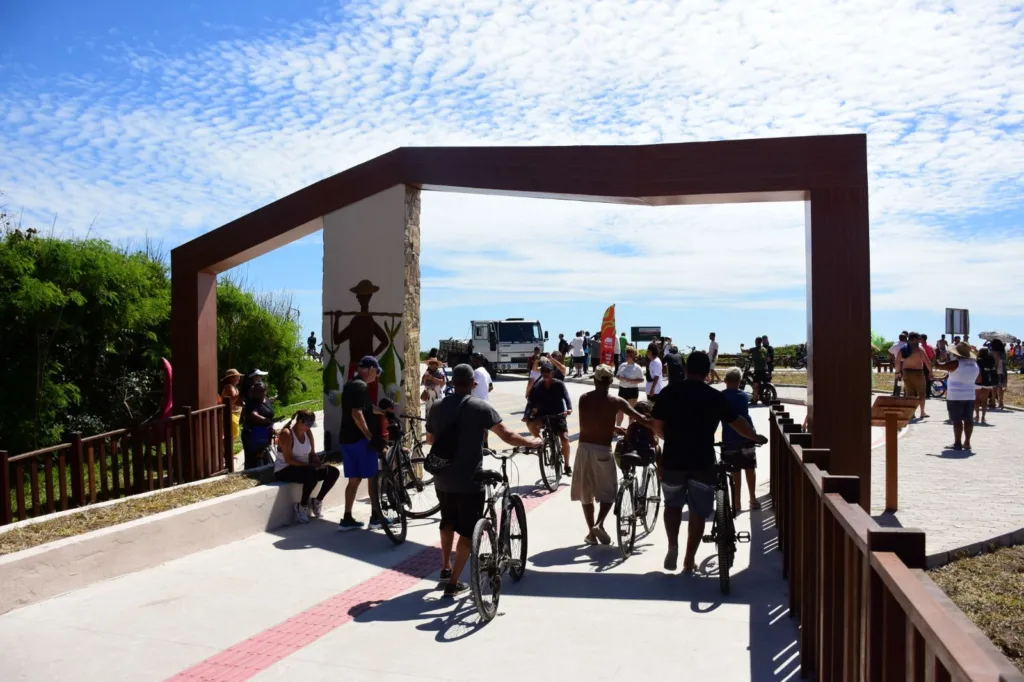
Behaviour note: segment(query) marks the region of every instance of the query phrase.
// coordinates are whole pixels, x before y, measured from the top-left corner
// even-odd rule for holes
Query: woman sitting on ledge
[[[339,479],[340,473],[337,468],[325,465],[317,455],[313,435],[310,430],[315,424],[315,414],[306,410],[298,410],[278,435],[279,456],[275,463],[275,479],[282,482],[299,483],[303,486],[301,502],[294,505],[295,516],[298,523],[308,523],[310,514],[316,518],[322,517],[322,502],[327,494]],[[316,498],[310,499],[313,491],[319,481],[324,481]]]

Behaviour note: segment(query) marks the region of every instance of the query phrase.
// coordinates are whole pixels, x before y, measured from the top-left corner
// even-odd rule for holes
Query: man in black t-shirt
[[[368,385],[376,382],[381,372],[381,368],[375,356],[370,355],[362,358],[359,363],[357,376],[345,383],[342,391],[341,408],[342,413],[339,440],[342,450],[344,472],[347,482],[345,493],[345,511],[339,525],[340,532],[361,528],[363,524],[352,517],[352,510],[359,485],[363,479],[369,479],[371,504],[375,504],[374,484],[379,468],[379,458],[381,435],[380,419],[376,416],[385,412],[373,404]],[[381,525],[374,507],[368,528],[379,529]]]
[[[683,359],[676,346],[671,346],[668,353],[665,354],[663,361],[663,374],[668,378],[669,382],[682,382],[685,378],[685,372]]]
[[[454,596],[466,590],[468,586],[458,581],[472,548],[472,535],[477,521],[482,517],[485,500],[484,485],[473,478],[474,474],[482,469],[482,442],[485,434],[492,431],[505,442],[513,446],[540,447],[542,442],[536,438],[525,438],[507,428],[502,422],[500,416],[489,402],[470,396],[474,383],[474,370],[470,365],[460,364],[454,368],[452,374],[453,394],[434,404],[428,413],[426,425],[427,441],[432,444],[435,438],[450,428],[457,429],[457,445],[452,463],[434,473],[434,483],[440,505],[440,530],[442,553],[442,567],[440,578],[447,596]],[[459,536],[454,563],[450,560],[456,532]]]
[[[657,461],[665,499],[665,524],[670,546],[663,566],[670,571],[677,569],[678,538],[683,506],[690,506],[687,545],[682,569],[687,572],[694,570],[696,551],[704,533],[705,521],[713,516],[715,491],[715,435],[720,422],[727,424],[743,437],[762,444],[768,440],[753,431],[747,421],[739,417],[722,393],[705,383],[710,370],[710,360],[706,352],[694,351],[687,359],[685,380],[673,382],[660,393],[653,412],[653,425],[656,435],[664,440],[663,450]]]

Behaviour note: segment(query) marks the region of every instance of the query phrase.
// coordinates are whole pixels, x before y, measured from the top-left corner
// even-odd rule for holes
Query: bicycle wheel
[[[475,604],[482,621],[487,622],[493,619],[497,613],[500,594],[501,577],[497,569],[497,547],[494,530],[490,518],[483,518],[478,521],[474,529],[472,540],[471,571],[471,590]]]
[[[560,469],[556,469],[556,461],[557,455],[554,450],[555,446],[551,437],[546,435],[542,447],[538,452],[538,456],[540,461],[541,477],[544,484],[545,488],[552,492],[556,491],[559,485],[560,473]]]
[[[525,508],[520,496],[512,494],[510,498],[510,508],[503,513],[502,529],[504,539],[502,545],[503,552],[508,552],[510,559],[509,572],[514,581],[520,581],[525,574],[527,559],[527,525]]]
[[[766,406],[770,406],[772,402],[777,399],[777,390],[771,383],[763,383],[760,388],[760,402]]]
[[[642,523],[647,534],[654,532],[658,521],[661,504],[661,488],[656,469],[653,465],[647,465],[644,476],[646,485],[644,493],[644,513],[642,517]]]
[[[553,445],[553,464],[555,472],[556,486],[557,487],[563,474],[565,465],[564,462],[564,453],[561,439],[557,433],[552,439]]]
[[[627,558],[632,554],[635,542],[636,528],[636,485],[635,481],[628,482],[624,480],[618,491],[615,506],[617,514],[617,539],[620,552],[623,558]]]
[[[720,591],[726,595],[730,593],[730,571],[733,561],[733,556],[735,552],[735,535],[730,506],[724,490],[716,489],[715,527],[717,532],[718,566],[720,586]]]
[[[407,534],[407,519],[400,495],[391,476],[381,472],[377,479],[377,489],[378,507],[383,530],[389,539],[396,545],[404,542]]]
[[[943,398],[946,393],[946,382],[943,380],[933,379],[931,382],[931,394],[933,398]]]
[[[436,513],[441,508],[434,485],[433,476],[425,470],[424,465],[427,457],[423,454],[421,444],[417,443],[412,452],[411,457],[403,455],[405,487],[403,499],[407,517],[415,519],[426,518]]]

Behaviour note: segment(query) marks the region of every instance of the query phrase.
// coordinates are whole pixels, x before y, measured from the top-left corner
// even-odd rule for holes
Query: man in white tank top
[[[979,369],[975,355],[969,344],[962,342],[948,348],[950,360],[944,363],[935,363],[935,367],[949,372],[946,396],[947,411],[953,426],[955,440],[950,449],[955,450],[970,450],[973,430],[973,415],[975,399],[975,382],[979,373]]]

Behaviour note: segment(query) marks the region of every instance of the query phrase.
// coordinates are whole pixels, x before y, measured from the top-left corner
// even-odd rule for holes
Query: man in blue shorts
[[[665,523],[669,547],[664,563],[665,570],[676,570],[678,553],[678,538],[684,505],[690,508],[687,545],[683,565],[684,572],[694,571],[695,555],[704,533],[705,521],[713,517],[715,489],[715,435],[720,422],[729,425],[743,438],[762,444],[768,441],[755,433],[748,422],[739,416],[721,392],[705,383],[710,370],[710,359],[704,351],[694,351],[687,359],[685,380],[670,383],[658,396],[652,415],[655,434],[664,440],[663,452],[658,459],[658,467],[663,486],[665,505]]]
[[[377,380],[382,370],[376,357],[369,355],[362,358],[359,363],[357,376],[343,386],[341,404],[342,414],[339,440],[342,450],[344,474],[347,480],[345,492],[345,511],[339,525],[339,531],[347,531],[362,528],[363,524],[352,517],[352,510],[359,485],[363,479],[369,479],[371,504],[375,499],[373,487],[379,468],[379,444],[381,437],[381,424],[377,416],[385,412],[373,404],[368,386]],[[374,508],[369,524],[370,529],[379,529],[381,525]]]

